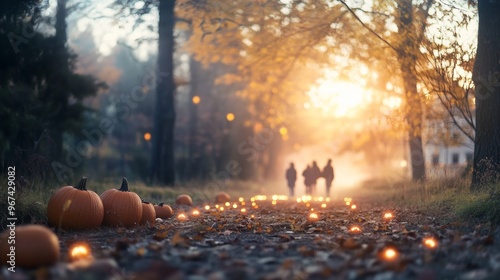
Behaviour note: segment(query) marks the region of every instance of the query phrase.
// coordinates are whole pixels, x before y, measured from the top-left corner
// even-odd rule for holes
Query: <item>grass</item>
[[[380,205],[390,205],[414,209],[420,211],[424,211],[429,215],[438,216],[449,221],[455,221],[500,224],[500,186],[485,186],[482,190],[473,192],[469,189],[470,179],[456,178],[451,178],[439,180],[431,180],[419,183],[408,181],[399,182],[392,184],[383,183],[373,184],[364,187],[367,191],[365,195],[375,201]]]

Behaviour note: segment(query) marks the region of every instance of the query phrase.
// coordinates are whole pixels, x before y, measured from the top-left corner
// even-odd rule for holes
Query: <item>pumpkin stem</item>
[[[126,178],[124,176],[122,182],[120,189],[118,190],[124,192],[129,192],[128,186],[128,182]]]
[[[79,190],[87,191],[86,187],[87,177],[82,177],[75,188]]]
[[[142,203],[146,204],[150,204],[150,202],[142,200],[141,199]]]
[[[162,202],[158,204],[158,206],[163,207],[164,205],[164,203]]]

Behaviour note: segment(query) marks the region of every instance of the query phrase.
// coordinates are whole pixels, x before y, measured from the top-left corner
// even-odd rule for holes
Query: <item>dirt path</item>
[[[489,226],[463,223],[442,223],[439,217],[428,216],[424,213],[403,209],[387,209],[371,206],[368,201],[353,201],[357,206],[356,210],[350,209],[342,200],[334,202],[311,201],[309,207],[304,202],[288,201],[277,201],[274,206],[269,198],[264,201],[256,201],[259,209],[252,209],[250,201],[246,201],[247,212],[242,215],[240,202],[234,210],[232,205],[222,212],[212,207],[208,212],[200,208],[201,215],[197,218],[190,217],[188,221],[179,221],[174,218],[158,222],[155,226],[130,229],[104,229],[86,232],[59,232],[63,245],[63,254],[67,255],[67,246],[77,241],[89,242],[96,260],[90,266],[61,263],[45,272],[54,279],[273,279],[500,279],[500,259],[499,232],[491,230]],[[431,236],[436,243],[436,248],[427,247],[423,240]],[[384,219],[384,214],[389,210],[394,215],[392,219]],[[318,220],[309,220],[310,212],[318,215]],[[391,259],[387,249],[394,249],[395,256]],[[350,231],[353,226],[358,226],[361,232]],[[178,208],[177,213],[184,211],[189,214],[189,209]],[[320,207],[325,202],[325,208]]]

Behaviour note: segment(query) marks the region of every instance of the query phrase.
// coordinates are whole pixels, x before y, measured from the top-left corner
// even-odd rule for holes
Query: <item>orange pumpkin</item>
[[[60,247],[58,238],[50,229],[45,226],[39,225],[19,225],[15,227],[15,244],[8,244],[9,236],[13,234],[9,228],[0,234],[0,260],[1,264],[11,266],[10,261],[14,261],[15,266],[30,268],[34,268],[42,266],[50,266],[54,264],[58,261],[60,254]],[[11,246],[15,246],[15,252],[11,251]],[[14,254],[14,256],[8,256]]]
[[[216,203],[223,203],[230,202],[230,197],[227,193],[223,192],[219,192],[216,196],[215,199]]]
[[[176,199],[176,204],[181,205],[185,205],[192,206],[193,204],[193,202],[190,196],[185,194],[181,194],[183,195],[179,195]]]
[[[135,193],[129,191],[127,178],[123,178],[121,188],[119,189],[111,189],[104,192],[100,195],[104,208],[104,214],[103,225],[112,227],[116,227],[120,226],[125,227],[137,226],[141,220],[143,208],[141,198]]]
[[[160,205],[155,205],[154,207],[156,214],[156,218],[167,219],[172,217],[173,215],[173,211],[171,207],[170,206],[163,203],[158,204]]]
[[[150,203],[146,201],[142,201],[142,209],[143,209],[142,213],[142,217],[139,224],[142,225],[144,225],[148,223],[148,221],[150,225],[154,225],[155,223],[156,218],[156,214],[154,206]]]
[[[103,203],[99,197],[95,192],[87,190],[86,187],[87,178],[83,177],[76,187],[69,186],[65,186],[59,189],[53,194],[48,203],[47,210],[48,222],[50,226],[66,229],[89,229],[99,227],[103,221],[104,213]]]

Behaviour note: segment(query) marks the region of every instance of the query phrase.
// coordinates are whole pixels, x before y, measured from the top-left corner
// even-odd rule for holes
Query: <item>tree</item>
[[[174,45],[174,37],[175,17],[174,10],[176,0],[160,0],[158,9],[159,13],[158,34],[158,74],[165,73],[164,77],[157,77],[156,98],[154,117],[154,130],[152,136],[153,144],[151,162],[151,182],[169,185],[174,185],[175,181],[174,138],[175,114],[174,93],[175,89],[174,80],[174,67],[173,63]]]
[[[478,9],[479,23],[477,49],[477,53],[473,71],[473,78],[476,89],[476,127],[474,153],[473,175],[471,185],[471,189],[476,190],[480,189],[486,184],[495,183],[500,180],[500,110],[498,109],[500,106],[500,21],[498,17],[500,13],[500,2],[496,1],[482,0],[478,0]]]
[[[43,33],[37,27],[42,22],[41,11],[48,7],[37,1],[6,1],[0,14],[0,30],[7,35],[0,38],[0,74],[0,102],[4,107],[0,107],[0,114],[5,125],[1,125],[4,133],[0,137],[2,144],[2,164],[17,164],[19,169],[30,175],[46,177],[51,161],[59,160],[62,152],[64,133],[75,134],[80,130],[84,109],[82,101],[85,97],[93,95],[103,86],[91,76],[75,74],[76,56],[72,54],[66,45],[66,1],[59,0],[56,16],[55,35],[51,36]]]

